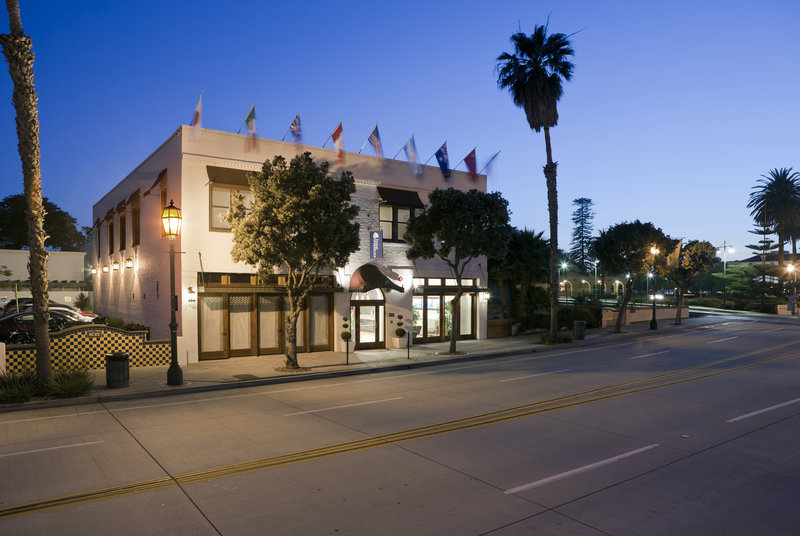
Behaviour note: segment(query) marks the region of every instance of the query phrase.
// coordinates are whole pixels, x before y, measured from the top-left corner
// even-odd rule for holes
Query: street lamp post
[[[656,297],[657,281],[655,269],[655,259],[659,251],[656,247],[651,247],[651,252],[653,256],[653,297],[652,295],[653,303],[652,318],[650,324],[650,330],[657,330],[658,326],[656,316]]]
[[[792,264],[787,264],[786,271],[792,274],[793,280],[792,296],[789,301],[791,306],[789,308],[792,314],[794,314],[795,306],[795,295],[797,294],[796,285],[796,267]]]
[[[559,283],[558,281],[559,287],[559,291],[562,281],[561,282],[561,277],[562,269],[565,273],[566,271],[568,266],[567,262],[563,262],[560,264],[559,271]],[[566,299],[567,298],[566,291],[566,285],[565,288],[565,294],[564,298]]]
[[[167,374],[167,384],[171,386],[183,385],[183,378],[182,371],[177,359],[177,329],[178,325],[176,317],[177,305],[178,305],[175,287],[175,251],[174,242],[180,231],[182,218],[180,211],[170,199],[170,204],[163,209],[161,217],[164,231],[170,242],[170,307],[171,311],[170,332],[170,348],[171,352],[170,365]]]
[[[736,252],[732,246],[728,245],[726,241],[723,241],[723,246],[718,250],[718,254],[721,254],[723,258],[723,310],[726,306],[726,275],[727,257],[727,251]]]

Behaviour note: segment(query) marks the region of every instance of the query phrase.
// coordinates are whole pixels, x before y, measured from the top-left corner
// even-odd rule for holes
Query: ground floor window
[[[244,292],[240,293],[203,293],[198,296],[198,334],[200,359],[216,359],[250,355],[258,355],[282,353],[287,347],[285,322],[289,311],[288,299],[283,295]],[[332,293],[310,294],[306,301],[297,322],[297,348],[299,352],[332,350]]]
[[[454,319],[452,301],[456,294],[442,293],[421,294],[413,296],[412,305],[413,321],[412,326],[415,342],[431,342],[448,340],[450,337]],[[458,305],[459,339],[475,338],[475,313],[476,293],[467,293],[462,294]]]

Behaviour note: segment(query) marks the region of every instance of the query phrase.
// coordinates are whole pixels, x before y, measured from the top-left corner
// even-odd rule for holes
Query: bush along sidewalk
[[[35,370],[31,369],[19,373],[9,372],[0,374],[0,403],[22,403],[30,401],[36,398],[70,398],[86,396],[92,393],[94,386],[94,378],[85,365],[77,367],[56,369],[49,384],[44,385],[39,381]]]

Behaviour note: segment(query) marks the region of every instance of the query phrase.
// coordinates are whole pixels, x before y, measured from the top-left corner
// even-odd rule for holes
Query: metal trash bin
[[[574,338],[577,340],[585,340],[585,331],[586,321],[580,320],[573,320]]]
[[[127,387],[129,386],[129,354],[118,352],[117,353],[105,354],[106,380],[106,385],[108,389]]]

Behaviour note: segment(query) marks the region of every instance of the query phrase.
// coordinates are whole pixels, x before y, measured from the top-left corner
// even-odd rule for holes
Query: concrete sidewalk
[[[182,365],[184,383],[180,386],[166,385],[167,366],[131,367],[129,387],[107,389],[105,368],[94,370],[95,388],[91,396],[79,398],[40,400],[22,404],[0,405],[0,412],[22,409],[64,406],[120,400],[125,400],[273,384],[430,366],[446,363],[461,362],[537,352],[547,353],[558,350],[608,342],[622,342],[633,337],[652,336],[675,330],[720,322],[720,317],[686,319],[683,325],[677,326],[671,322],[660,322],[658,331],[650,331],[648,322],[626,326],[621,334],[614,334],[609,328],[586,330],[585,340],[557,345],[543,345],[538,342],[542,331],[516,336],[493,339],[459,341],[457,345],[458,355],[448,355],[449,342],[415,345],[408,349],[383,349],[350,352],[348,357],[344,352],[319,352],[298,354],[298,361],[303,370],[298,372],[284,370],[284,357],[280,355],[252,356],[200,362]]]

